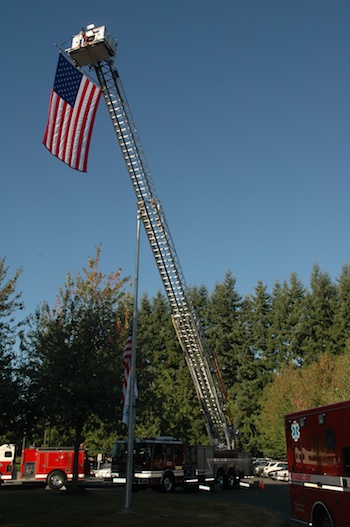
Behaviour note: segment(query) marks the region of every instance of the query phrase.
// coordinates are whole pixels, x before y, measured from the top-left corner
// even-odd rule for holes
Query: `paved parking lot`
[[[298,523],[291,521],[291,512],[289,498],[289,483],[276,481],[269,478],[256,478],[253,480],[257,485],[259,481],[264,482],[264,491],[256,485],[256,488],[240,488],[232,490],[215,493],[212,495],[216,499],[221,499],[225,501],[241,502],[250,505],[274,510],[281,514],[287,520],[290,527],[297,527]]]

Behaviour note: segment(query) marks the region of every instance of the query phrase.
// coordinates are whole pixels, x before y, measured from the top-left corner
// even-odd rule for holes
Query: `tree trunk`
[[[76,430],[76,433],[74,447],[74,458],[73,469],[72,490],[78,490],[79,486],[78,470],[79,452],[81,446],[82,440],[82,427],[78,426]]]

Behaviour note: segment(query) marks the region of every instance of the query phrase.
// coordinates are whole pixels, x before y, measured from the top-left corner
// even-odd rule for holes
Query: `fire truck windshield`
[[[142,442],[138,442],[134,444],[133,454],[135,463],[141,463],[147,460],[151,457],[151,445]],[[117,441],[114,445],[112,453],[112,457],[115,463],[122,460],[122,459],[126,458],[127,454],[127,443],[124,441]]]

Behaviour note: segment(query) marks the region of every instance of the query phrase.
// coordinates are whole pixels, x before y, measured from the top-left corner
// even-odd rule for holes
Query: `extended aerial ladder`
[[[227,403],[227,396],[217,360],[206,344],[200,326],[199,320],[191,303],[185,280],[161,203],[156,193],[152,179],[118,72],[114,60],[116,52],[116,43],[103,25],[99,27],[90,26],[73,37],[72,46],[67,51],[78,67],[89,66],[95,70],[122,153],[136,196],[139,212],[170,304],[173,321],[201,406],[210,443],[217,447],[232,449],[234,445],[232,424]]]

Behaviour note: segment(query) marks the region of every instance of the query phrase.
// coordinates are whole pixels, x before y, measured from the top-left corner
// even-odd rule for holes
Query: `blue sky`
[[[136,219],[135,196],[102,98],[96,119],[87,174],[77,173],[49,154],[42,143],[58,54],[55,43],[68,48],[73,35],[88,24],[105,25],[118,42],[117,64],[157,191],[168,221],[188,286],[205,284],[209,290],[231,269],[241,294],[253,293],[259,279],[271,290],[276,280],[287,280],[294,271],[307,287],[314,262],[335,279],[350,260],[349,232],[350,158],[350,2],[346,0],[137,0],[61,1],[56,6],[47,0],[19,1],[3,4],[1,128],[2,148],[1,162],[2,202],[0,213],[1,256],[6,256],[10,276],[20,267],[24,268],[18,285],[29,314],[44,300],[53,305],[58,288],[64,283],[67,272],[78,273],[101,242],[102,246],[101,270],[107,272],[121,268],[123,275],[134,275]],[[139,291],[153,296],[162,286],[146,237],[142,232]]]

